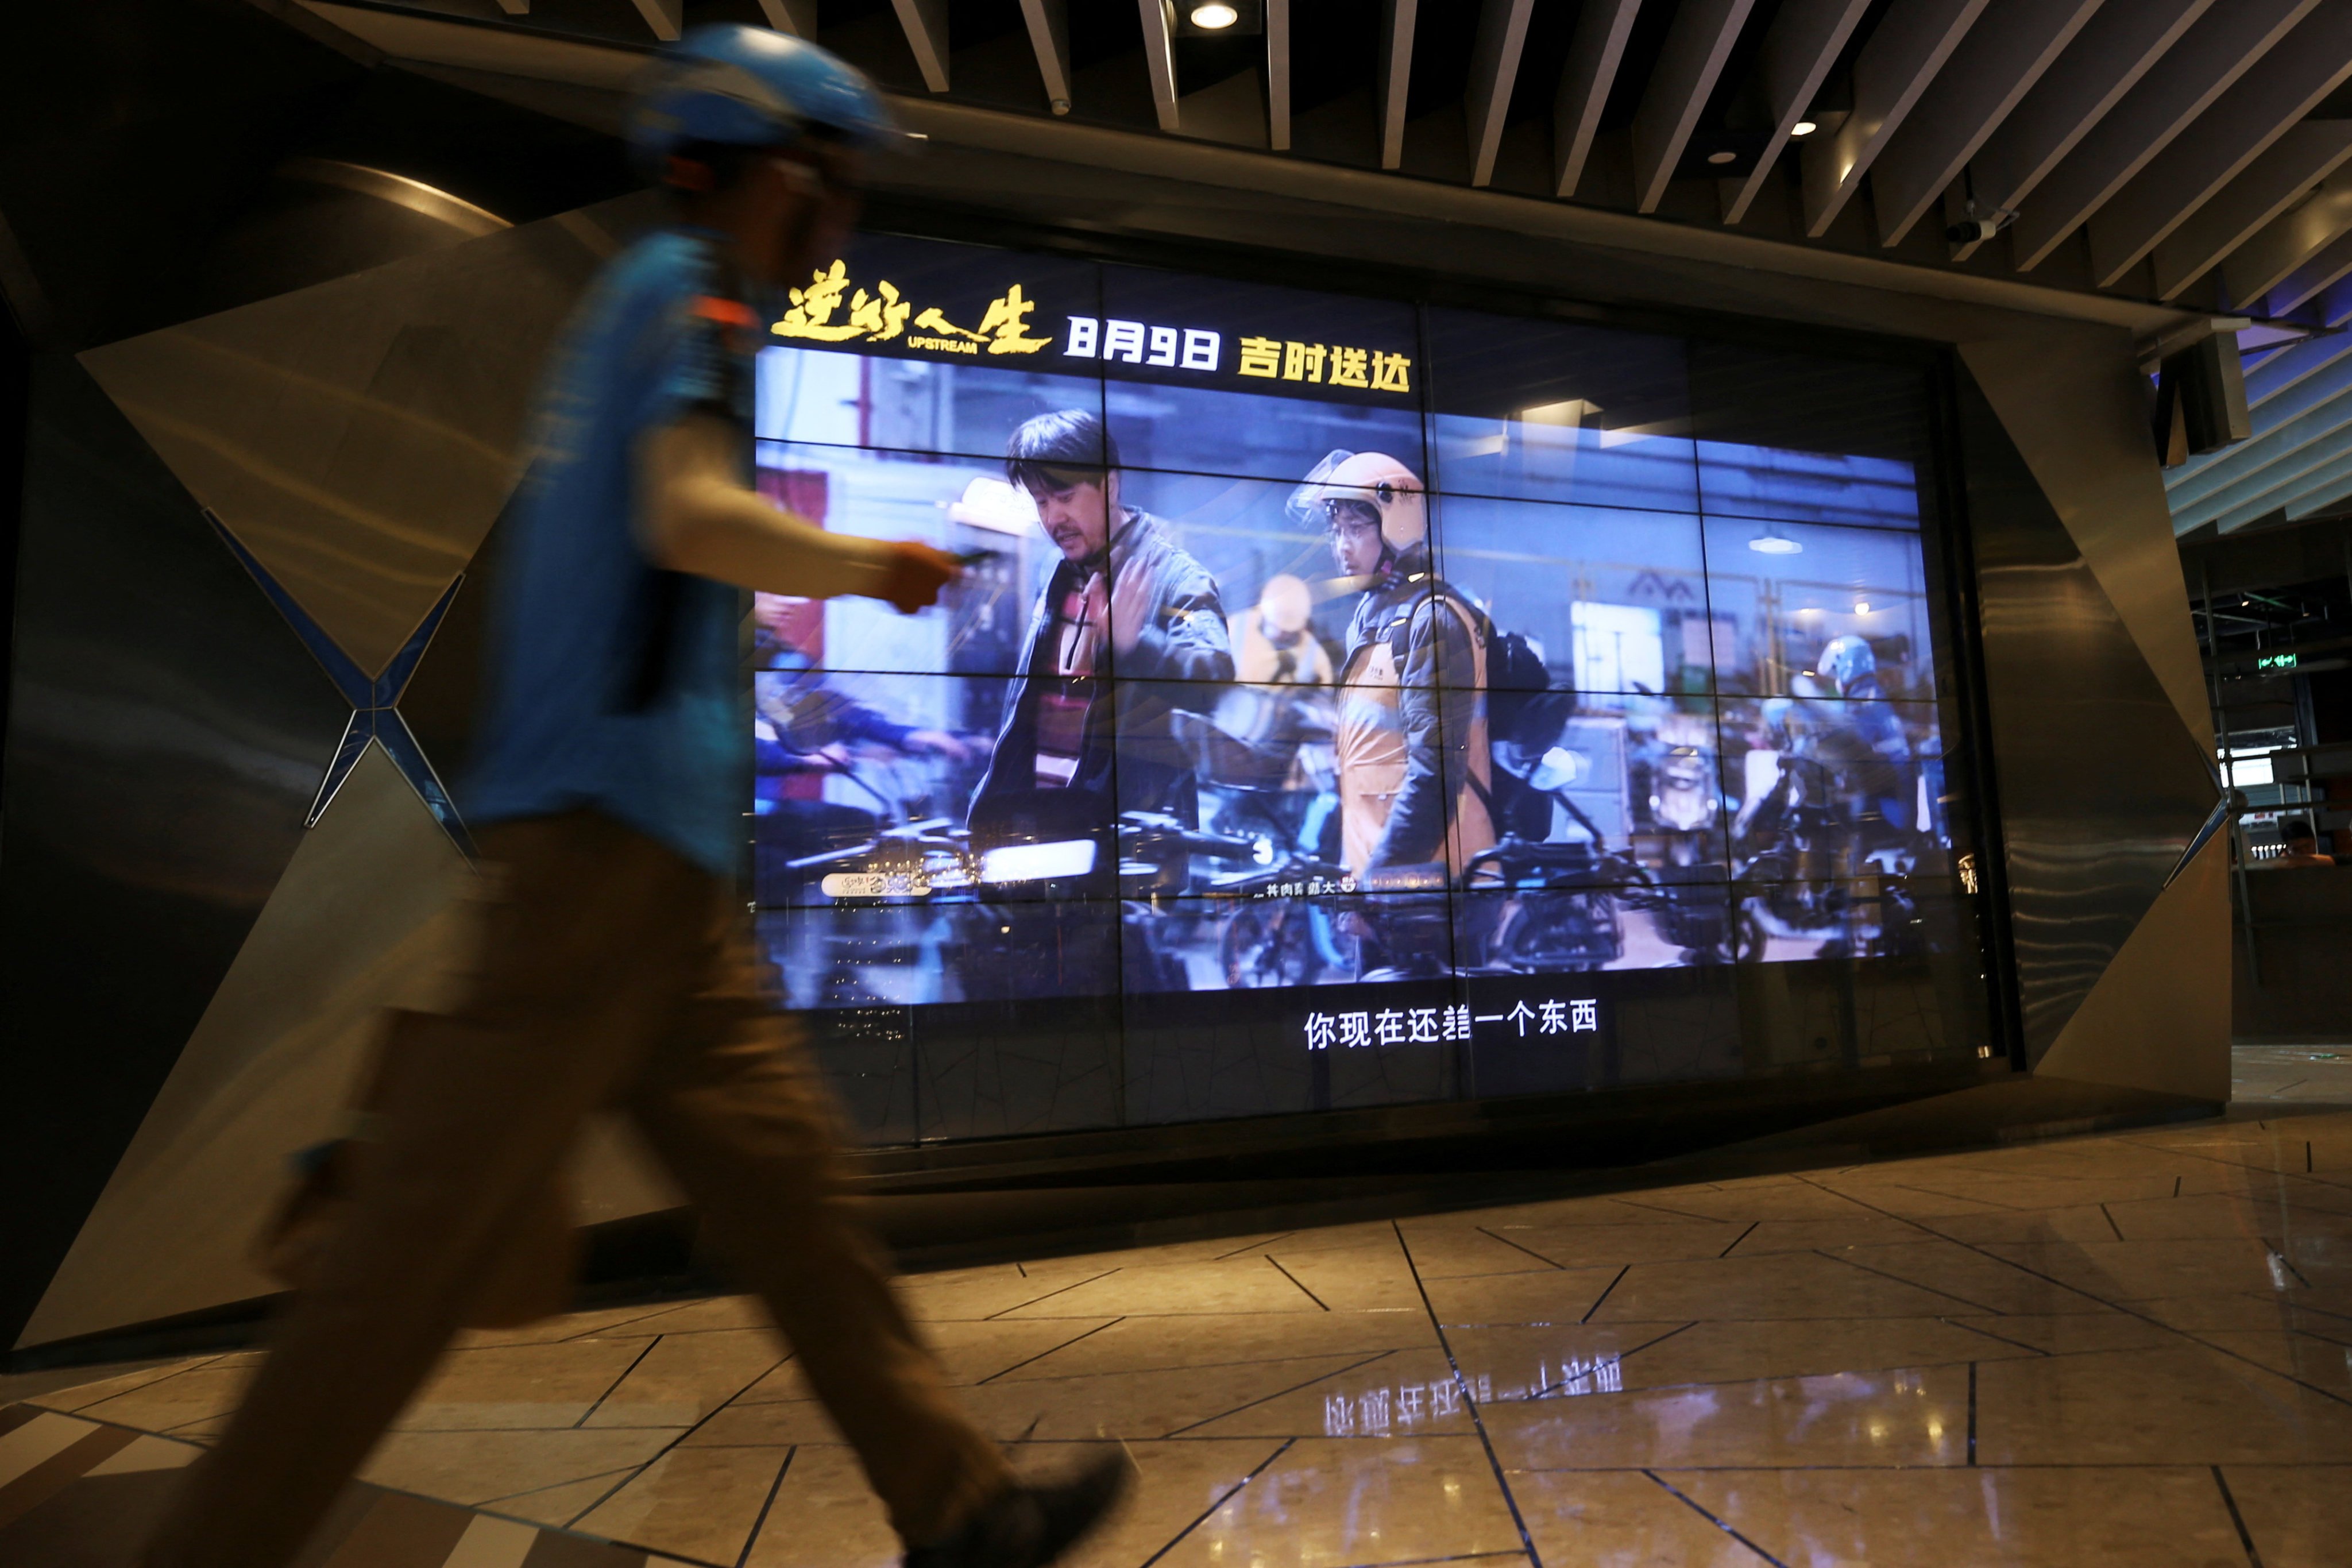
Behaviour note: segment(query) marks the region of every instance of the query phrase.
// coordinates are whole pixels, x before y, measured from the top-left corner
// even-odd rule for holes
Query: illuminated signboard
[[[2290,651],[2259,655],[2256,667],[2258,671],[2270,672],[2296,669],[2299,661],[2297,653]]]
[[[1282,394],[1409,401],[1416,395],[1414,324],[1410,310],[1312,298],[1304,307],[1295,291],[1124,268],[1086,268],[1001,252],[968,250],[969,266],[941,269],[938,247],[877,236],[788,291],[788,310],[769,327],[772,342],[924,358],[952,357],[1139,380],[1166,378],[1243,385]]]
[[[978,1135],[1726,1077],[1978,1050],[1975,875],[1959,763],[1948,760],[1920,501],[1928,383],[1912,371],[1028,253],[865,236],[781,300],[758,365],[757,453],[762,490],[827,530],[925,541],[982,563],[934,608],[908,617],[869,600],[759,600],[752,883],[761,942],[875,1139]]]

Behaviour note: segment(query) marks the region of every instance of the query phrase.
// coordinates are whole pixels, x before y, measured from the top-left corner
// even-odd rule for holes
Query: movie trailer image
[[[749,696],[758,765],[747,816],[760,926],[793,1007],[904,1020],[908,1037],[1084,1016],[1082,1056],[1129,1082],[1125,1115],[1245,1114],[1290,1098],[1362,1102],[1745,1071],[1737,996],[1749,968],[1843,966],[1869,978],[1981,963],[1967,904],[1971,820],[1948,772],[1921,473],[1909,441],[1788,433],[1773,364],[1717,366],[1681,341],[877,237],[796,289],[759,362],[760,489],[824,529],[931,542],[969,563],[937,607],[907,617],[872,601],[755,597]],[[1189,1078],[1198,1027],[1227,1031],[1198,1071],[1261,1084],[1237,1099]],[[1710,405],[1706,387],[1754,384],[1770,415]]]

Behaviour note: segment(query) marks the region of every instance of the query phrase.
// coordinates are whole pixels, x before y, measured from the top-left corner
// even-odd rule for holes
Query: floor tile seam
[[[975,1387],[988,1385],[1015,1371],[1056,1353],[1128,1320],[1124,1316],[1112,1318],[1056,1344],[1035,1355],[1024,1359],[964,1386]]]
[[[1486,1225],[1475,1226],[1475,1231],[1520,1252],[1556,1271],[1565,1271],[1568,1267],[1524,1245],[1502,1236]]]
[[[101,1396],[61,1413],[77,1414],[119,1398],[128,1398],[134,1394],[147,1394],[184,1376],[205,1370],[223,1370],[217,1365],[232,1352],[223,1353],[179,1369],[132,1389],[121,1390]],[[70,1394],[71,1389],[57,1391]],[[44,1405],[43,1408],[60,1408]]]
[[[203,1447],[187,1438],[171,1436],[169,1430],[139,1426],[124,1421],[60,1410],[21,1400],[11,1403],[39,1410],[44,1413],[111,1430],[130,1432],[135,1436],[152,1436],[191,1447]],[[9,1406],[0,1404],[0,1410]]]
[[[1782,1561],[1768,1552],[1763,1547],[1666,1480],[1654,1470],[1643,1468],[1641,1473],[1724,1533],[1738,1542],[1774,1568],[1789,1568]]]
[[[2007,1315],[1999,1309],[1942,1290],[1824,1250],[1815,1249],[1815,1255],[1877,1277],[1969,1308],[1979,1312],[1993,1315]]]
[[[1383,1351],[1293,1384],[1172,1429],[1160,1436],[1171,1437],[1194,1431],[1212,1423],[1226,1419],[1279,1398],[1306,1390],[1319,1383],[1356,1371],[1400,1352],[1392,1351]]]
[[[1959,1358],[1941,1361],[1906,1361],[1884,1366],[1851,1366],[1825,1372],[1771,1373],[1757,1376],[1682,1380],[1667,1383],[1631,1384],[1621,1389],[1580,1394],[1495,1396],[1488,1403],[1496,1405],[1525,1405],[1578,1399],[1629,1398],[1637,1394],[1648,1394],[1685,1389],[1734,1388],[1760,1384],[1789,1383],[1865,1373],[1882,1373],[1937,1370],[1976,1364],[1972,1360]],[[2003,1362],[2035,1358],[1996,1358]],[[2042,1359],[2066,1359],[2054,1353]],[[2066,1352],[2071,1355],[2113,1352]]]
[[[778,1331],[768,1325],[745,1325],[735,1327],[664,1330],[651,1334],[622,1333],[608,1330],[599,1330],[591,1333],[546,1343],[570,1345],[593,1342],[601,1337],[618,1341],[631,1341],[646,1338],[667,1338],[691,1339],[717,1334],[759,1332],[776,1338]],[[478,1347],[484,1349],[529,1348],[530,1347]]]
[[[1927,1227],[1939,1238],[1987,1259],[2014,1269],[2020,1273],[2116,1310],[2126,1310],[2115,1302],[1990,1251],[1986,1245],[1970,1242],[1945,1232]]]
[[[1253,1241],[1225,1253],[1214,1255],[1206,1261],[1214,1262],[1225,1261],[1247,1252],[1272,1246],[1301,1233],[1294,1231],[1276,1234],[1261,1241]]]
[[[587,1422],[612,1394],[656,1349],[666,1336],[656,1335],[647,1341],[627,1365],[590,1405],[572,1425],[575,1428],[584,1428]]]
[[[1531,1532],[1486,1427],[1478,1402],[1472,1394],[1444,1327],[1439,1320],[1402,1227],[1392,1219],[1391,1224],[1412,1276],[1430,1323],[1439,1338],[1440,1345],[1504,1501],[1510,1519],[1521,1540],[1530,1568],[1543,1568],[1543,1559],[1536,1548]]]
[[[614,1477],[632,1478],[642,1471],[645,1466],[620,1468],[567,1480],[552,1482],[505,1494],[476,1503],[451,1505],[485,1512],[496,1512],[498,1505],[532,1496],[541,1492]],[[499,1517],[512,1518],[517,1516],[500,1513]]]
[[[2035,1355],[2046,1357],[2059,1353],[2003,1336],[1972,1323],[1959,1321],[1948,1318],[1940,1320],[1964,1331],[1979,1334],[1997,1342],[2010,1345],[2027,1351]]]
[[[1721,1216],[1701,1215],[1675,1209],[1661,1205],[1645,1203],[1618,1194],[1612,1194],[1610,1200],[1633,1207],[1654,1213],[1671,1214],[1682,1219],[1718,1224],[1737,1224],[1737,1220],[1725,1220]]]
[[[1759,1228],[1763,1222],[1759,1219],[1748,1223],[1745,1229],[1716,1256],[1717,1260],[1727,1259],[1752,1235]],[[1754,1254],[1748,1256],[1772,1256],[1769,1254]]]
[[[1262,1255],[1265,1260],[1327,1315],[1332,1310],[1329,1305],[1313,1292],[1286,1268],[1268,1253]]]
[[[1401,1560],[1370,1559],[1346,1566],[1346,1568],[1431,1568],[1437,1564],[1486,1561],[1502,1558],[1521,1559],[1528,1555],[1523,1552],[1507,1549],[1501,1549],[1496,1551]]]
[[[677,1300],[650,1308],[644,1313],[549,1341],[520,1342],[517,1345],[472,1347],[488,1349],[518,1348],[531,1344],[571,1343],[624,1327],[647,1322],[669,1314],[688,1310],[710,1301],[730,1299],[726,1296],[711,1296]]]
[[[41,1407],[69,1414],[121,1397],[146,1392],[185,1373],[202,1370],[222,1360],[229,1352],[201,1358],[188,1364],[158,1372],[160,1375],[129,1388],[118,1390],[89,1399],[80,1405],[70,1406],[42,1405]],[[110,1378],[91,1379],[91,1384],[79,1384],[51,1391],[50,1394],[68,1394],[95,1384],[114,1381]],[[50,1396],[45,1394],[18,1403],[36,1404]]]
[[[2263,1561],[2243,1517],[2223,1474],[2221,1466],[2217,1463],[2210,1467],[2211,1476],[2231,1521],[2237,1534],[2250,1568],[2263,1568]]]
[[[396,1421],[385,1428],[387,1435],[419,1436],[452,1436],[471,1433],[548,1434],[572,1432],[583,1432],[593,1434],[635,1432],[685,1432],[692,1428],[674,1424],[661,1424],[643,1426],[609,1426],[585,1428],[572,1425],[543,1426],[414,1426]]]
[[[1209,1520],[1290,1449],[1300,1439],[1293,1437],[1280,1440],[1276,1447],[1231,1488],[1214,1497],[1205,1510],[1176,1532],[1168,1542],[1144,1560],[1139,1568],[1151,1568],[1193,1531]]]
[[[1110,1377],[1147,1376],[1166,1373],[1191,1373],[1256,1366],[1279,1366],[1286,1363],[1326,1360],[1361,1355],[1366,1362],[1432,1347],[1424,1346],[1391,1346],[1370,1349],[1363,1347],[1299,1355],[1265,1357],[1241,1361],[1134,1368],[1120,1368],[1101,1372],[1067,1373],[1033,1377],[989,1386],[1006,1387],[1030,1384],[1071,1383]],[[814,1395],[801,1401],[774,1401],[762,1403],[814,1403]],[[1343,1367],[1319,1377],[1348,1370]],[[978,1384],[961,1386],[983,1386]]]
[[[1869,1475],[1900,1472],[1931,1475],[2023,1471],[2154,1471],[2190,1475],[2209,1470],[2211,1461],[2134,1462],[2114,1461],[2006,1461],[1971,1466],[1961,1460],[1922,1463],[1894,1461],[1874,1465],[1823,1462],[1777,1464],[1678,1464],[1646,1467],[1633,1465],[1600,1466],[1515,1466],[1514,1474],[1637,1474],[1652,1468],[1664,1474],[1739,1474],[1773,1475],[1796,1472],[1815,1472]],[[2352,1462],[2263,1460],[2251,1463],[2223,1462],[2235,1468],[2322,1468],[2352,1470]]]
[[[1042,1294],[971,1321],[995,1321],[1010,1313],[1054,1298],[1120,1271],[1119,1267],[1116,1266],[1098,1274],[1076,1280]]]
[[[1192,1361],[1173,1366],[1116,1366],[1101,1373],[1061,1373],[1045,1377],[1018,1377],[1017,1383],[1077,1383],[1089,1377],[1150,1377],[1157,1373],[1212,1373],[1234,1366],[1282,1366],[1285,1361],[1333,1361],[1340,1356],[1365,1356],[1374,1362],[1381,1356],[1396,1356],[1411,1350],[1433,1350],[1429,1344],[1352,1344],[1346,1350],[1316,1350],[1301,1356],[1253,1356],[1245,1361]],[[968,1383],[961,1387],[982,1387],[978,1383]],[[791,1401],[767,1401],[767,1404],[791,1404]],[[1008,1387],[1005,1384],[989,1387]]]
[[[2127,1315],[2189,1338],[2194,1336],[2116,1300],[2109,1300],[2008,1259],[2003,1259],[1981,1247],[1952,1237],[1946,1238],[1982,1256],[2006,1263],[2032,1277],[2042,1279]],[[2280,1378],[2340,1405],[2352,1405],[2351,1398],[2290,1374],[2278,1373],[2237,1352],[2204,1342],[2199,1342],[2208,1352],[2231,1358],[2262,1373]]]
[[[1633,1264],[1620,1266],[1617,1273],[1588,1306],[1579,1321],[1580,1326],[1590,1323],[1617,1287],[1628,1276]],[[1423,1300],[1428,1300],[1425,1285],[1423,1289]],[[1439,1324],[1439,1331],[1443,1339],[1444,1324]],[[1431,1316],[1435,1319],[1433,1308]]]
[[[1996,1260],[2005,1262],[2025,1273],[2076,1293],[2133,1317],[2187,1337],[2194,1337],[2118,1301],[2108,1300],[2008,1259],[2004,1259],[1979,1246],[1948,1237],[1955,1244]],[[2352,1398],[2291,1374],[2279,1373],[2242,1353],[2200,1340],[2200,1345],[2212,1353],[2228,1357],[2267,1375],[2280,1378],[2337,1404],[2352,1406]],[[2084,1352],[2088,1353],[2117,1353],[2114,1352]]]
[[[1179,1321],[1209,1317],[1249,1317],[1272,1319],[1300,1316],[1306,1309],[1267,1309],[1256,1310],[1219,1308],[1201,1310],[1143,1311],[1130,1310],[1118,1315],[1129,1319]],[[933,1318],[914,1320],[917,1323],[978,1322],[1047,1322],[1099,1318],[1108,1314],[1097,1310],[1063,1316],[1048,1313],[1022,1318],[1007,1318],[999,1313],[978,1319]],[[1409,1310],[1400,1309],[1334,1309],[1335,1315],[1355,1312],[1390,1311],[1398,1313]],[[1006,1309],[1007,1312],[1022,1310],[1022,1307]]]
[[[2334,1393],[2321,1385],[2309,1383],[2294,1373],[2282,1371],[2201,1336],[2215,1333],[2267,1332],[2262,1330],[2181,1330],[2177,1332],[2213,1353],[2227,1355],[2317,1393],[2321,1393],[2341,1404],[2352,1405],[2352,1397]],[[2280,1331],[2292,1339],[2298,1331],[2287,1330]],[[2308,1336],[2326,1344],[2337,1343],[2315,1336]]]
[[[733,1568],[747,1568],[751,1552],[763,1531],[798,1450],[796,1447],[787,1449],[771,1481],[765,1497],[754,1518],[736,1557]]]
[[[1694,1323],[1754,1323],[1759,1324],[1937,1321],[1955,1313],[1908,1312],[1893,1314],[1874,1313],[1815,1316],[1760,1316],[1752,1314],[1732,1317],[1697,1316],[1685,1321]],[[1468,1322],[1449,1321],[1444,1326],[1453,1330],[1547,1329],[1569,1329],[1580,1327],[1624,1327],[1678,1320],[1654,1318],[1605,1319],[1592,1323],[1558,1320]],[[2043,1317],[2095,1318],[2111,1314],[2105,1311],[2060,1312],[2027,1311],[2003,1312],[1987,1309],[1972,1309],[1981,1315],[2004,1318]],[[2153,1300],[2174,1300],[2182,1298],[2149,1298]]]

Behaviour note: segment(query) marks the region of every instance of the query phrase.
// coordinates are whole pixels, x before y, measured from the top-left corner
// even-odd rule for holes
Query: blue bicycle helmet
[[[820,47],[784,33],[737,23],[698,26],[659,54],[642,78],[627,131],[632,153],[643,173],[663,178],[674,153],[695,143],[760,147],[790,145],[813,128],[823,128],[853,145],[870,148],[897,140],[900,133],[887,105],[864,74]]]

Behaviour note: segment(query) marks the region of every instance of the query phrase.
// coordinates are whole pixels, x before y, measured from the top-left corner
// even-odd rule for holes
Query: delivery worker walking
[[[532,1210],[590,1111],[609,1105],[628,1113],[702,1212],[706,1231],[763,1300],[890,1512],[912,1568],[1034,1568],[1058,1556],[1112,1506],[1125,1472],[1108,1460],[1050,1486],[1016,1483],[1000,1452],[958,1412],[896,1300],[877,1250],[843,1208],[828,1103],[752,952],[734,883],[749,790],[751,726],[740,699],[740,591],[879,597],[909,613],[932,602],[958,567],[931,548],[826,533],[776,510],[750,488],[751,363],[769,291],[836,256],[857,215],[862,159],[894,133],[886,107],[863,76],[818,47],[777,32],[730,26],[698,28],[652,66],[630,127],[634,152],[675,196],[677,220],[613,261],[575,316],[548,373],[532,464],[509,522],[491,647],[482,758],[462,799],[499,887],[464,1003],[408,1034],[361,1159],[352,1212],[294,1304],[240,1409],[150,1551],[156,1568],[278,1568],[294,1557],[372,1447],[431,1370],[520,1218]]]

